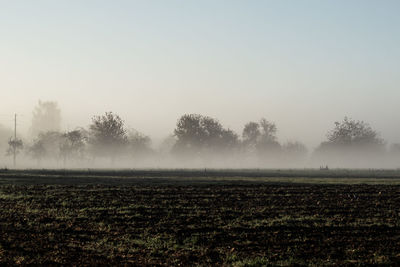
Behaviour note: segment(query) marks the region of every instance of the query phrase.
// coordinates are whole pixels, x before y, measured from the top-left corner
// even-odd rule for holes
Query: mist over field
[[[355,1],[339,3],[332,1],[283,2],[277,1],[184,1],[122,1],[115,4],[108,1],[85,1],[6,3],[0,10],[0,73],[0,167],[13,168],[15,155],[17,168],[321,168],[400,168],[400,114],[398,107],[400,96],[400,31],[399,2]],[[13,136],[16,113],[17,136]]]
[[[30,129],[26,134],[18,134],[15,138],[13,129],[4,127],[0,128],[1,167],[8,168],[16,167],[21,168],[237,168],[319,168],[323,170],[329,168],[398,168],[400,160],[400,144],[389,144],[366,122],[344,117],[341,121],[333,122],[331,129],[327,129],[326,136],[320,138],[324,140],[314,149],[297,140],[282,143],[279,138],[279,125],[264,118],[245,123],[241,132],[236,132],[224,126],[218,119],[199,114],[184,114],[178,118],[172,132],[160,142],[154,143],[149,135],[131,127],[118,114],[111,112],[92,116],[90,125],[67,130],[62,128],[62,112],[56,101],[39,101],[33,110]]]
[[[19,0],[0,3],[0,266],[271,266],[400,266],[400,0],[129,0]]]

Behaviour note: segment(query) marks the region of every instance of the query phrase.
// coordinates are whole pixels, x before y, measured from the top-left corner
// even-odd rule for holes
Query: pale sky
[[[313,148],[323,140],[327,131],[333,127],[333,122],[346,116],[369,122],[389,143],[400,142],[400,6],[400,1],[335,0],[271,1],[197,1],[183,0],[153,1],[149,0],[137,1],[54,1],[0,1],[0,124],[11,127],[11,116],[15,112],[21,115],[19,123],[21,129],[29,129],[31,112],[39,99],[57,101],[62,110],[64,129],[90,125],[90,117],[109,111],[119,114],[129,126],[158,139],[172,133],[177,120],[183,113],[198,113],[218,118],[222,124],[240,133],[246,122],[264,117],[277,123],[279,141],[298,140]]]

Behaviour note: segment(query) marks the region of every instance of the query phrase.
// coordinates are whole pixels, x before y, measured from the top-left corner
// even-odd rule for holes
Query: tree
[[[21,139],[10,138],[8,143],[9,147],[8,146],[7,154],[6,155],[10,156],[14,156],[14,168],[16,163],[16,158],[15,156],[18,155],[23,148],[23,143]]]
[[[174,133],[177,139],[174,148],[175,151],[184,152],[188,151],[193,152],[200,150],[205,141],[205,133],[204,129],[201,124],[202,116],[198,114],[184,114],[178,121]]]
[[[255,147],[261,134],[260,129],[260,125],[256,122],[248,122],[244,127],[242,135],[244,145],[248,147],[256,148]]]
[[[37,160],[37,164],[40,165],[42,161],[46,154],[46,151],[42,140],[35,140],[33,144],[29,147],[28,152],[28,153],[32,158]]]
[[[283,145],[283,150],[288,153],[301,154],[306,154],[307,152],[307,148],[303,143],[296,141],[292,142],[287,142],[287,143]]]
[[[259,124],[262,130],[261,133],[261,139],[266,142],[276,142],[277,137],[276,136],[277,128],[275,124],[266,120],[265,118],[262,118]]]
[[[334,128],[327,133],[327,140],[321,143],[314,153],[314,158],[324,161],[324,165],[328,162],[338,164],[342,166],[363,167],[370,166],[379,159],[381,159],[385,150],[385,141],[380,137],[378,132],[373,129],[369,124],[363,121],[358,121],[346,117],[340,122],[334,122]]]
[[[50,132],[48,131],[56,132],[60,131],[61,127],[61,112],[58,106],[57,102],[47,101],[39,101],[37,106],[34,108],[32,120],[31,132],[33,136],[37,136],[41,132]]]
[[[308,152],[307,148],[303,143],[296,141],[292,142],[288,142],[282,146],[282,149],[287,159],[291,161],[297,161],[302,160],[306,158]]]
[[[141,133],[136,130],[133,129],[129,131],[128,138],[129,146],[132,153],[135,157],[147,156],[153,152],[151,148],[151,141],[150,137],[145,135]]]
[[[263,118],[258,122],[250,122],[245,125],[242,134],[243,140],[243,144],[246,151],[252,153],[256,153],[260,156],[265,156],[269,155],[273,152],[280,150],[280,145],[277,141],[276,132],[277,132],[277,128],[275,124],[266,120],[267,119]]]
[[[337,145],[354,146],[367,146],[374,145],[380,146],[384,145],[384,140],[380,138],[378,133],[374,130],[373,130],[369,124],[362,121],[356,121],[345,117],[342,122],[335,122],[335,126],[333,130],[329,131],[327,135],[328,143]]]
[[[277,128],[275,124],[266,120],[267,119],[263,118],[260,121],[261,134],[257,145],[256,146],[257,151],[259,155],[264,156],[273,153],[277,153],[281,148],[280,144],[277,142],[276,131],[277,133]]]
[[[82,129],[78,129],[76,130],[70,131],[63,134],[60,146],[60,153],[65,165],[67,160],[73,158],[78,159],[82,159],[83,157],[85,147],[86,143],[87,137],[84,130]]]
[[[385,143],[384,141],[375,130],[373,130],[369,124],[363,121],[358,121],[345,117],[342,122],[335,122],[334,128],[327,133],[327,141],[321,143],[318,149],[323,151],[334,150],[371,150],[380,150],[384,148]]]
[[[41,132],[34,141],[32,145],[29,147],[28,152],[32,158],[36,159],[39,165],[43,159],[54,160],[59,160],[62,155],[60,150],[63,142],[63,134],[59,132],[51,131]]]
[[[177,125],[174,131],[174,134],[177,139],[173,149],[177,153],[188,155],[186,154],[197,155],[210,153],[219,154],[224,153],[236,147],[238,143],[238,135],[229,129],[225,129],[218,120],[210,117],[197,114],[185,114],[178,120]]]
[[[175,145],[177,140],[175,136],[172,134],[164,138],[158,148],[158,149],[160,153],[165,155],[170,154]]]
[[[124,121],[117,115],[110,112],[106,112],[105,115],[99,116],[94,116],[92,119],[92,123],[89,128],[89,144],[91,145],[92,151],[95,156],[98,156],[109,157],[113,163],[115,159],[119,154],[121,154],[125,147],[128,142],[127,131],[124,125]]]
[[[237,134],[233,131],[229,129],[223,129],[219,138],[219,142],[220,150],[225,151],[231,151],[235,149],[239,146],[239,138]]]

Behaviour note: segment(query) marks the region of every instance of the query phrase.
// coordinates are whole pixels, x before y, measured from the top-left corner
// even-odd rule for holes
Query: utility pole
[[[17,140],[17,114],[15,114],[14,121],[14,141],[16,145]],[[16,166],[16,146],[15,144],[13,147],[13,163],[15,169]]]

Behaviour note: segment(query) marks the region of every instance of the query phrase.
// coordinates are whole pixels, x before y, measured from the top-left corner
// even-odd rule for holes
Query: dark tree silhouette
[[[177,139],[173,149],[176,152],[185,154],[189,153],[198,155],[202,153],[214,153],[216,154],[225,152],[236,147],[239,142],[237,134],[230,130],[223,127],[219,121],[213,118],[196,114],[185,114],[179,119],[174,133]]]
[[[328,132],[327,137],[329,143],[339,145],[358,145],[362,146],[369,145],[376,145],[380,146],[384,144],[384,140],[380,138],[378,133],[374,130],[373,130],[369,124],[362,121],[358,121],[350,119],[345,117],[342,122],[335,122],[335,125],[334,129]]]
[[[22,140],[17,138],[18,139],[10,138],[9,142],[8,143],[9,147],[8,147],[6,155],[9,156],[11,156],[15,154],[19,154],[22,151],[23,147],[23,142]]]
[[[85,130],[81,129],[77,129],[63,134],[62,137],[60,147],[60,153],[65,165],[68,159],[83,159],[84,155],[85,146],[86,146],[87,137],[85,133]]]
[[[127,143],[128,143],[127,132],[125,128],[123,120],[117,115],[110,112],[106,112],[105,115],[99,116],[94,116],[92,119],[92,123],[89,128],[89,142],[91,146],[92,152],[96,156],[109,157],[113,163],[115,158],[122,153]]]
[[[199,150],[205,142],[205,136],[206,134],[204,129],[201,124],[202,124],[202,116],[198,114],[186,114],[181,117],[178,121],[176,128],[174,131],[177,141],[175,145],[175,149],[181,150]]]
[[[280,150],[280,145],[277,140],[276,134],[277,128],[275,124],[266,120],[267,119],[263,118],[258,122],[250,122],[245,125],[242,133],[243,141],[243,145],[246,151],[252,153],[256,153],[260,156],[266,156],[276,152]]]
[[[321,161],[322,164],[333,163],[342,166],[356,166],[360,167],[371,166],[371,164],[382,158],[385,151],[385,141],[380,137],[378,132],[373,129],[369,124],[363,121],[358,121],[345,117],[343,121],[334,123],[334,128],[327,133],[327,141],[322,142],[315,151],[313,157]]]

